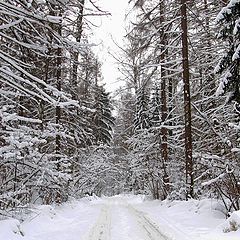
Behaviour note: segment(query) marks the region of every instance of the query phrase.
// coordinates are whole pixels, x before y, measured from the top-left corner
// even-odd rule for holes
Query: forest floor
[[[206,199],[201,201],[193,200],[187,202],[183,201],[153,201],[147,200],[144,196],[122,195],[111,197],[97,198],[91,197],[72,201],[59,206],[36,206],[32,208],[31,212],[22,223],[15,219],[9,219],[0,221],[0,240],[240,240],[240,213],[236,212],[226,221],[220,204],[213,200]]]

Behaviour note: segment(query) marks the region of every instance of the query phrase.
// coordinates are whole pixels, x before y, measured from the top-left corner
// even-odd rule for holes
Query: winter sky
[[[121,45],[122,45],[123,38],[125,34],[124,24],[125,15],[128,4],[128,0],[98,0],[98,5],[103,10],[110,12],[112,16],[97,17],[96,22],[95,22],[99,27],[95,28],[93,33],[94,37],[93,38],[95,42],[99,45],[94,48],[94,52],[98,55],[102,64],[102,69],[104,80],[107,90],[110,91],[116,90],[121,84],[117,80],[120,74],[118,73],[116,61],[113,58],[109,53],[116,54],[117,51],[119,51],[117,46],[114,43],[114,41]]]

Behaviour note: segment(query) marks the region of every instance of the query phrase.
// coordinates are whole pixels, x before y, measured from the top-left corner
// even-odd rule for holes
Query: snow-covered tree
[[[71,186],[73,171],[75,174],[82,148],[91,145],[94,140],[90,114],[94,113],[93,104],[93,93],[92,80],[95,73],[93,68],[96,57],[92,53],[86,37],[81,39],[84,26],[84,1],[31,1],[7,0],[0,2],[1,17],[0,22],[0,88],[0,123],[1,141],[0,150],[1,176],[1,190],[2,208],[21,205],[36,201],[47,203],[66,201]],[[92,8],[87,10],[94,14],[100,10],[94,3]],[[81,86],[85,83],[86,88]]]
[[[93,133],[95,138],[96,144],[110,144],[110,143],[112,139],[112,133],[114,122],[114,118],[112,115],[112,106],[110,100],[109,93],[107,93],[103,87],[104,86],[100,86],[96,85],[94,91],[94,100],[94,112],[92,118],[93,129]]]
[[[227,6],[224,7],[220,12],[217,17],[217,22],[221,28],[220,33],[219,31],[218,37],[224,41],[226,45],[224,54],[215,69],[216,73],[222,74],[219,82],[219,86],[217,90],[217,95],[222,94],[225,92],[229,92],[229,100],[235,100],[239,105],[240,101],[240,81],[239,77],[240,53],[240,44],[239,40],[240,32],[240,2],[237,0],[230,0]]]

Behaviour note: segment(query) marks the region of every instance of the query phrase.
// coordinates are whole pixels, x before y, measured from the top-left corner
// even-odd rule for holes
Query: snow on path
[[[153,222],[149,217],[148,218],[144,212],[139,211],[132,206],[130,205],[128,205],[129,212],[136,218],[138,223],[142,228],[143,229],[146,236],[147,237],[151,240],[168,240],[171,238],[167,236],[166,235],[166,234],[162,232],[157,224],[158,223]]]
[[[178,201],[164,201],[162,202],[158,200],[150,201],[146,201],[139,204],[135,204],[134,206],[138,211],[142,212],[147,215],[150,219],[157,223],[161,230],[161,232],[166,233],[168,236],[170,233],[174,240],[240,240],[240,217],[239,219],[239,229],[235,231],[224,233],[224,229],[229,225],[229,220],[226,220],[225,216],[222,211],[223,208],[217,200],[211,199],[204,199],[200,200]]]
[[[91,230],[89,235],[88,240],[110,240],[111,238],[110,234],[111,224],[111,218],[110,214],[111,210],[111,206],[105,205],[103,205],[98,219],[96,223]]]
[[[107,198],[105,204],[102,209],[98,219],[95,225],[92,229],[87,240],[122,240],[171,240],[173,239],[163,234],[157,224],[147,217],[143,212],[139,211],[132,206],[127,200],[121,197],[114,197],[112,198]]]

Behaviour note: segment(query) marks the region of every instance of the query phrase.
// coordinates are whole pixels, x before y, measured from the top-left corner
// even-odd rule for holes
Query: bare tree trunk
[[[40,127],[42,131],[44,130],[44,126],[45,110],[45,102],[41,99],[39,100],[38,111],[38,117],[40,121],[41,119],[41,122]],[[50,64],[50,60],[49,56],[47,56],[44,60],[45,63],[44,68],[44,79],[45,83],[48,83],[49,75]],[[47,54],[48,55],[50,55],[51,53],[51,48],[49,48]],[[52,39],[51,35],[50,33],[51,41]]]
[[[163,178],[164,189],[163,187],[164,193],[164,198],[166,198],[169,190],[169,177],[167,173],[168,152],[168,130],[164,125],[167,119],[168,114],[167,110],[167,105],[166,84],[166,71],[165,67],[166,61],[166,35],[164,27],[162,27],[161,32],[162,37],[161,42],[161,57],[160,55],[161,61],[161,111],[162,115],[161,119],[162,123],[161,133],[162,137],[161,147],[162,161],[164,175]],[[165,8],[164,1],[160,1],[160,23],[163,26],[165,19],[164,20]]]
[[[55,119],[56,124],[58,133],[56,134],[55,143],[55,152],[57,156],[56,158],[57,162],[57,170],[60,171],[60,157],[57,155],[60,155],[61,145],[61,138],[59,133],[60,129],[59,126],[61,119],[61,110],[60,106],[56,106]],[[57,69],[56,76],[57,88],[60,92],[62,88],[62,78],[61,80],[62,72],[61,68],[62,66],[62,49],[59,47],[57,50],[57,58],[56,65]],[[63,200],[61,200],[62,197],[60,192],[59,190],[56,194],[56,199],[54,200],[58,203],[59,203]],[[61,34],[61,25],[58,30],[58,33]]]
[[[77,20],[76,18],[77,25],[77,29],[75,33],[76,42],[79,43],[80,43],[82,35],[83,27],[83,15],[85,0],[80,0],[79,6],[79,10]],[[79,59],[79,54],[78,52],[74,52],[72,55],[73,59],[72,76],[72,83],[74,88],[76,88],[78,83],[78,69]],[[77,96],[77,93],[76,93],[72,95],[75,100]]]
[[[56,58],[56,66],[55,64],[56,70],[56,86],[59,91],[63,90],[62,89],[62,51],[61,47],[58,47],[56,54],[57,54]],[[60,129],[59,126],[61,119],[61,110],[60,106],[56,106],[55,115],[55,122],[57,126],[57,131],[61,130]],[[61,138],[59,133],[56,134],[55,143],[55,152],[58,156],[60,154],[61,146]],[[57,30],[59,35],[61,36],[62,34],[62,27],[63,26],[59,25]],[[60,163],[59,161],[60,159],[57,155],[57,169],[60,170]]]
[[[186,183],[187,187],[186,194],[186,199],[193,197],[194,193],[193,188],[194,183],[193,180],[193,170],[192,147],[192,143],[191,114],[191,103],[190,90],[189,77],[190,79],[189,72],[188,47],[188,30],[187,21],[186,4],[187,0],[181,0],[181,16],[182,38],[182,57],[183,71],[184,93],[184,101],[185,123],[185,150],[186,172]]]
[[[14,195],[16,193],[17,187],[17,179],[18,165],[16,164],[18,164],[16,161],[14,168],[14,172],[13,185],[13,189]],[[13,207],[17,206],[16,205],[16,201],[14,200],[17,200],[18,196],[16,195],[15,195],[13,203]]]
[[[170,127],[174,125],[173,122],[172,118],[173,116],[172,112],[173,110],[173,101],[172,103],[173,99],[173,80],[172,78],[168,78],[168,100],[169,98],[168,102],[169,120],[170,118],[169,125]],[[171,129],[169,129],[169,136],[172,136],[173,134],[173,130]]]
[[[57,88],[60,92],[62,88],[61,77],[61,61],[62,63],[61,56],[61,48],[58,48],[57,53],[57,73],[56,77],[57,81]],[[60,124],[61,116],[61,110],[60,106],[57,106],[56,108],[55,117],[55,121],[57,125]],[[55,151],[56,149],[56,154],[58,154],[60,153],[61,145],[60,140],[60,136],[57,132],[56,137],[56,146]],[[58,163],[58,167],[59,169],[59,165]]]

